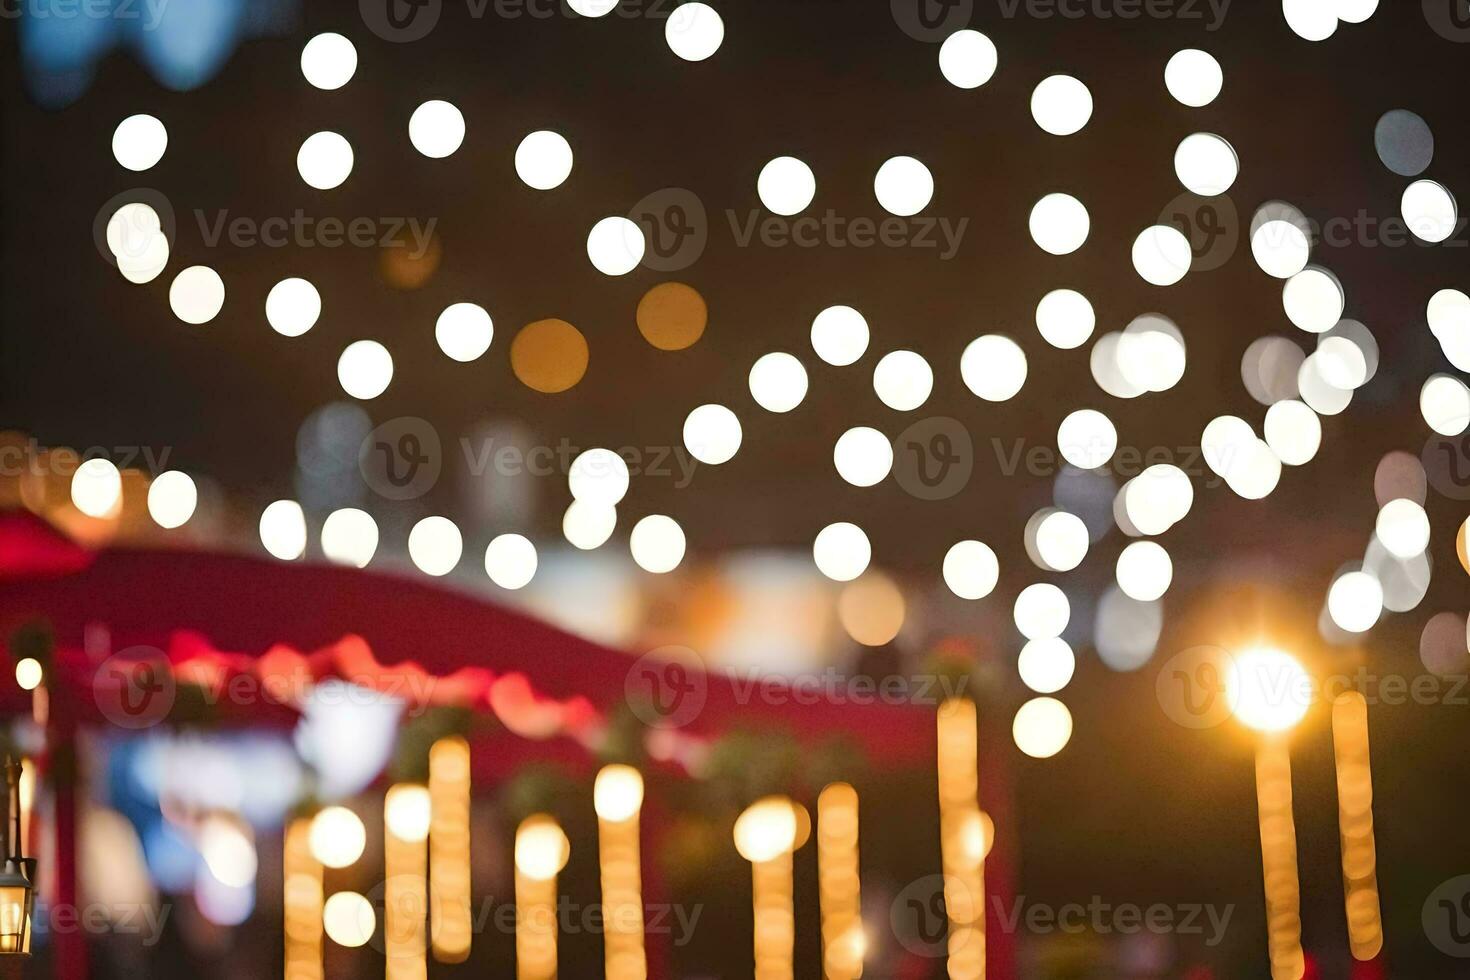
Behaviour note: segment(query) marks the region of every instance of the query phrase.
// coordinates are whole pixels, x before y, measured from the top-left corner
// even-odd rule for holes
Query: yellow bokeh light
[[[772,860],[790,851],[795,847],[798,834],[798,822],[796,809],[787,797],[773,796],[760,799],[747,808],[736,821],[734,829],[734,841],[737,850],[744,859],[754,864]]]
[[[587,370],[589,355],[586,339],[576,327],[564,320],[549,318],[532,322],[521,329],[512,342],[510,353],[512,368],[517,378],[528,387],[543,393],[558,393],[569,389],[579,383]]]
[[[17,662],[15,666],[15,677],[18,685],[25,690],[34,690],[41,682],[43,678],[43,672],[41,664],[34,658],[26,657]]]
[[[1306,714],[1312,699],[1311,679],[1299,661],[1283,651],[1259,646],[1234,655],[1226,673],[1225,692],[1228,706],[1239,721],[1248,727],[1262,732],[1282,732],[1294,727]]]
[[[639,301],[636,312],[636,320],[639,331],[651,346],[665,351],[675,351],[688,348],[700,340],[708,322],[708,309],[705,299],[698,291],[684,283],[671,281],[659,284],[649,289]]]
[[[906,607],[902,592],[892,579],[880,572],[871,572],[844,586],[838,599],[838,612],[841,623],[853,640],[865,646],[882,646],[895,639],[904,622]]]

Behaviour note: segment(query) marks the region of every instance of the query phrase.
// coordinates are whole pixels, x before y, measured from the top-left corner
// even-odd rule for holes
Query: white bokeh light
[[[350,143],[337,132],[321,131],[309,136],[300,146],[297,157],[298,172],[305,183],[318,190],[328,190],[340,186],[351,173],[354,163],[354,154]]]
[[[998,52],[990,38],[978,31],[966,29],[957,31],[947,37],[940,47],[938,57],[941,73],[946,80],[957,87],[964,89],[974,89],[988,82],[993,76],[998,65]]]
[[[130,171],[139,172],[149,170],[162,159],[168,144],[167,129],[159,119],[149,114],[136,114],[123,119],[114,130],[111,146],[114,157],[119,164]]]
[[[569,490],[575,500],[600,507],[611,508],[621,501],[629,488],[630,474],[626,461],[617,453],[608,448],[596,447],[583,451],[573,460],[568,469]]]
[[[1058,637],[1027,641],[1018,656],[1017,669],[1022,681],[1030,689],[1039,694],[1053,694],[1065,688],[1075,673],[1075,655],[1070,646]]]
[[[327,90],[339,89],[348,83],[355,73],[358,63],[357,51],[350,40],[338,33],[326,32],[312,37],[303,47],[300,59],[301,71],[307,82],[318,89]]]
[[[487,547],[484,560],[484,565],[488,576],[495,585],[508,590],[518,590],[531,582],[537,570],[538,558],[535,545],[521,534],[508,533],[496,536]]]
[[[1269,275],[1281,279],[1289,279],[1304,270],[1310,258],[1310,242],[1307,234],[1296,222],[1282,218],[1275,218],[1262,222],[1252,233],[1251,244],[1253,257],[1260,268]]]
[[[436,159],[448,157],[458,150],[464,140],[466,129],[464,117],[460,110],[451,103],[443,100],[429,100],[419,105],[412,114],[409,121],[409,135],[412,145],[424,156]]]
[[[702,61],[713,55],[722,44],[725,34],[723,20],[713,7],[702,2],[688,2],[675,7],[665,22],[665,40],[671,51],[684,60],[694,62]]]
[[[842,479],[853,486],[868,487],[878,484],[888,476],[893,464],[893,451],[891,442],[882,432],[870,427],[853,427],[842,434],[835,443],[833,453],[834,465]]]
[[[457,565],[462,555],[463,539],[459,528],[448,518],[436,515],[423,518],[414,525],[408,537],[408,552],[411,560],[418,569],[428,575],[437,577],[449,574]]]
[[[1093,99],[1086,85],[1076,78],[1068,75],[1052,75],[1039,83],[1033,91],[1030,103],[1031,113],[1038,126],[1051,135],[1064,136],[1074,134],[1086,126],[1093,112]]]
[[[369,340],[360,340],[348,345],[339,358],[337,368],[339,383],[345,392],[355,398],[369,400],[382,394],[390,384],[394,373],[393,361],[390,353],[382,344]]]
[[[685,555],[686,543],[684,532],[677,522],[665,515],[656,515],[645,516],[635,524],[630,536],[630,551],[635,562],[642,568],[650,573],[661,574],[671,571],[679,565]]]
[[[563,535],[569,543],[580,550],[591,550],[601,547],[609,539],[616,527],[617,517],[615,506],[581,500],[574,500],[564,513],[562,524]]]
[[[815,177],[810,167],[800,159],[790,156],[780,156],[766,163],[758,176],[757,185],[758,196],[766,209],[776,214],[786,216],[795,215],[806,209],[813,200],[816,189]]]
[[[265,306],[266,319],[274,331],[286,337],[297,337],[309,331],[318,320],[322,307],[320,294],[314,285],[304,278],[292,277],[277,282],[268,293]]]
[[[814,561],[823,575],[835,581],[846,582],[857,578],[865,571],[871,559],[871,546],[867,536],[860,527],[849,522],[837,522],[826,526],[816,536],[813,546]]]
[[[870,334],[868,325],[862,314],[850,306],[838,305],[825,308],[817,314],[813,321],[810,334],[812,346],[820,359],[833,366],[847,366],[860,359],[868,347]]]
[[[695,460],[711,465],[718,465],[728,461],[738,452],[742,439],[742,429],[738,418],[731,410],[722,405],[711,403],[697,407],[687,415],[683,428],[683,442]]]
[[[748,377],[748,384],[752,397],[761,408],[774,413],[786,413],[798,407],[805,397],[808,389],[808,378],[805,368],[797,358],[786,352],[773,352],[762,356],[753,365]]]
[[[82,513],[90,517],[103,518],[114,516],[120,507],[122,492],[121,474],[115,464],[105,458],[96,457],[83,461],[74,472],[70,485],[70,495],[73,505]]]
[[[914,351],[901,350],[891,352],[883,357],[874,368],[873,387],[880,400],[890,408],[899,411],[910,411],[922,406],[929,397],[933,386],[933,373],[927,361]]]
[[[1092,409],[1080,409],[1069,414],[1058,427],[1057,442],[1060,453],[1067,462],[1082,469],[1089,470],[1104,466],[1113,456],[1117,449],[1118,439],[1116,428],[1111,420],[1103,413]]]
[[[1336,30],[1339,23],[1333,0],[1282,0],[1282,10],[1287,24],[1294,33],[1306,40],[1316,42],[1327,40]]]
[[[1223,72],[1219,63],[1211,54],[1198,49],[1185,49],[1175,53],[1165,66],[1165,83],[1170,95],[1183,105],[1195,108],[1206,106],[1217,98],[1223,86]]]
[[[1305,465],[1313,459],[1321,445],[1322,433],[1320,418],[1308,405],[1293,399],[1286,399],[1275,403],[1267,410],[1263,427],[1266,442],[1284,464],[1295,466]]]
[[[1391,554],[1400,559],[1411,559],[1423,554],[1429,545],[1431,533],[1430,521],[1424,508],[1418,502],[1405,498],[1397,498],[1387,502],[1380,510],[1375,523],[1375,536]]]
[[[171,470],[160,474],[149,486],[147,504],[150,515],[159,526],[166,529],[177,528],[188,522],[195,512],[198,501],[198,491],[193,479],[181,471]]]
[[[876,172],[874,180],[874,191],[878,201],[883,208],[892,214],[903,217],[912,216],[925,208],[932,198],[934,189],[933,177],[928,168],[920,161],[910,156],[895,156],[885,161]]]
[[[1152,602],[1162,597],[1170,587],[1173,577],[1172,559],[1166,550],[1155,541],[1137,541],[1126,546],[1120,554],[1116,564],[1115,573],[1117,584],[1124,594],[1133,599],[1143,602]]]
[[[956,543],[948,550],[943,561],[942,572],[946,584],[956,596],[969,600],[978,600],[990,594],[998,584],[999,568],[997,556],[989,546],[979,540],[967,540]]]
[[[436,320],[435,333],[436,341],[442,352],[455,361],[468,362],[477,359],[489,349],[493,336],[493,322],[487,311],[479,305],[468,302],[459,302],[446,307]]]
[[[1084,344],[1091,336],[1096,326],[1096,316],[1092,303],[1081,293],[1072,289],[1056,289],[1046,294],[1038,304],[1035,316],[1036,325],[1043,338],[1052,346],[1064,350],[1074,349]]]
[[[1179,229],[1166,225],[1156,225],[1144,230],[1134,241],[1131,254],[1133,265],[1139,276],[1152,285],[1168,286],[1178,283],[1189,271],[1193,261],[1193,254],[1189,240]]]
[[[1073,730],[1073,721],[1069,710],[1061,701],[1048,697],[1038,697],[1026,702],[1018,711],[1013,721],[1012,736],[1017,748],[1029,757],[1040,759],[1051,758],[1064,749],[1070,740]]]
[[[1330,587],[1327,601],[1329,616],[1338,627],[1350,633],[1363,633],[1375,626],[1383,611],[1383,589],[1378,579],[1370,573],[1361,570],[1348,572],[1338,577]]]
[[[1031,640],[1059,637],[1066,628],[1070,619],[1070,604],[1062,590],[1051,583],[1038,583],[1027,586],[1018,596],[1013,607],[1014,621],[1021,634]]]
[[[1432,430],[1442,435],[1453,436],[1463,433],[1470,425],[1470,390],[1463,381],[1450,375],[1442,374],[1430,378],[1421,389],[1420,398],[1421,415]]]
[[[569,176],[573,167],[573,152],[569,143],[561,134],[547,129],[530,133],[521,140],[515,152],[514,165],[518,177],[529,187],[539,190],[550,190],[562,184]]]
[[[1346,300],[1342,288],[1335,276],[1323,269],[1314,266],[1307,268],[1288,279],[1283,288],[1283,307],[1290,321],[1299,328],[1310,333],[1322,333],[1332,328],[1341,320]]]
[[[1024,386],[1028,373],[1027,360],[1023,350],[1011,338],[998,334],[990,334],[974,339],[962,353],[960,364],[962,379],[971,392],[986,401],[999,402],[1008,400],[1016,395]]]
[[[359,568],[365,567],[371,562],[379,543],[379,530],[373,518],[364,511],[354,508],[343,508],[332,512],[323,522],[320,539],[323,554],[331,561]]]
[[[1038,200],[1029,214],[1028,225],[1032,240],[1045,251],[1054,255],[1065,255],[1076,251],[1085,243],[1090,231],[1090,218],[1085,206],[1076,198],[1066,193],[1050,193]]]
[[[1452,236],[1458,224],[1458,210],[1454,196],[1440,183],[1427,179],[1414,181],[1404,190],[1401,200],[1401,212],[1405,222],[1416,237],[1429,243],[1441,243]]]
[[[645,236],[636,223],[626,217],[610,216],[597,221],[589,233],[587,243],[587,254],[594,267],[606,275],[617,276],[627,274],[636,268],[643,258],[646,246]]]
[[[221,311],[225,297],[225,287],[218,273],[208,266],[196,265],[184,269],[177,274],[170,286],[169,299],[171,309],[181,321],[194,325],[199,325],[210,321]]]
[[[1174,158],[1175,172],[1181,183],[1193,193],[1207,197],[1224,193],[1233,185],[1239,173],[1239,160],[1233,147],[1223,138],[1213,133],[1196,133],[1184,138],[1177,147]]]
[[[1090,541],[1087,527],[1079,517],[1068,512],[1055,509],[1050,509],[1037,516],[1029,527],[1038,565],[1045,570],[1059,572],[1069,571],[1080,565],[1086,556]]]
[[[280,560],[294,560],[303,556],[307,542],[307,530],[304,513],[299,503],[292,500],[277,500],[268,505],[261,514],[258,527],[260,539],[267,552]]]
[[[116,262],[118,270],[130,283],[139,284],[150,282],[160,274],[166,266],[170,255],[170,246],[157,212],[146,203],[132,202],[118,208],[110,218],[106,228],[106,243]]]

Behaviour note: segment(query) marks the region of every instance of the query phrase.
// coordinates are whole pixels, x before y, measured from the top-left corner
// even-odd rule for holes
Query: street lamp
[[[0,872],[0,955],[29,955],[34,892],[35,860],[22,857],[21,806],[19,785],[22,765],[8,756],[5,763],[8,799],[7,817],[0,831],[0,844],[4,851],[4,865]]]

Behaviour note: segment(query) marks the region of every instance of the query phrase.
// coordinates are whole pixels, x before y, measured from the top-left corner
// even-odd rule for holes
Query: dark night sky
[[[1226,266],[1160,290],[1137,278],[1128,245],[1180,191],[1170,163],[1178,140],[1200,129],[1225,135],[1243,162],[1229,197],[1244,224],[1261,202],[1284,198],[1313,218],[1396,215],[1405,179],[1389,173],[1373,154],[1373,123],[1393,107],[1419,112],[1438,140],[1429,176],[1465,193],[1470,157],[1464,110],[1470,48],[1435,35],[1416,2],[1385,2],[1371,21],[1313,45],[1288,32],[1276,3],[1236,0],[1216,33],[1194,20],[1003,19],[998,0],[977,0],[972,20],[1001,50],[997,76],[974,92],[948,86],[935,65],[937,47],[905,36],[885,3],[824,0],[722,4],[727,40],[708,62],[679,62],[649,18],[469,19],[462,3],[446,0],[441,26],[421,42],[390,45],[364,31],[355,4],[309,3],[295,35],[246,41],[216,79],[192,93],[167,92],[123,54],[106,59],[82,100],[53,112],[23,97],[13,32],[6,32],[0,421],[51,444],[172,446],[174,465],[215,478],[255,508],[289,492],[296,428],[311,411],[338,397],[335,358],[351,339],[384,341],[398,364],[392,388],[367,408],[376,422],[409,413],[458,435],[486,418],[520,418],[540,440],[588,445],[677,446],[684,413],[706,400],[732,405],[746,428],[741,454],[680,490],[665,480],[634,481],[629,513],[669,512],[684,524],[695,557],[750,544],[806,548],[821,525],[846,518],[864,524],[882,566],[932,577],[952,541],[979,536],[1001,551],[1004,601],[1035,575],[1019,546],[1026,517],[1051,502],[1049,478],[1001,475],[989,438],[1051,444],[1060,418],[1082,405],[1106,409],[1127,445],[1188,447],[1215,414],[1264,417],[1240,383],[1241,352],[1266,332],[1308,341],[1282,315],[1279,282],[1260,273],[1243,241]],[[1033,812],[1024,872],[1034,894],[1193,895],[1208,876],[1260,921],[1249,748],[1179,732],[1152,710],[1153,671],[1117,676],[1084,653],[1069,697],[1079,733],[1070,750],[1047,764],[1018,764],[1022,808]],[[1252,575],[1296,601],[1308,629],[1335,568],[1361,555],[1375,516],[1372,470],[1386,451],[1423,447],[1416,392],[1429,373],[1448,369],[1423,319],[1432,292],[1467,282],[1464,230],[1450,247],[1317,246],[1312,259],[1337,273],[1348,291],[1347,315],[1368,323],[1384,352],[1380,371],[1344,414],[1324,420],[1323,451],[1262,503],[1198,486],[1194,513],[1164,539],[1179,569],[1170,610],[1222,581]],[[1391,942],[1423,977],[1440,968],[1417,924],[1427,887],[1463,869],[1464,708],[1437,706],[1375,714],[1380,861]],[[870,182],[884,158],[909,153],[929,164],[937,189],[926,214],[971,221],[958,255],[943,262],[930,250],[737,247],[724,214],[758,208],[755,178],[765,160],[785,153],[805,159],[818,177],[814,210],[881,217]],[[437,274],[419,291],[397,291],[379,279],[374,249],[207,248],[191,213],[220,209],[255,218],[286,214],[436,217],[444,255]],[[1085,353],[1048,348],[1032,324],[1036,300],[1060,285],[1081,289],[1098,309],[1098,336],[1154,309],[1175,319],[1188,341],[1188,372],[1174,390],[1123,403],[1096,390]],[[859,491],[832,473],[830,445],[846,427],[867,423],[891,433],[926,414],[962,419],[980,447],[970,488],[945,502],[917,501],[892,482]],[[666,186],[692,189],[711,215],[709,247],[691,269],[608,278],[589,266],[583,242],[592,223]],[[1296,760],[1308,945],[1340,934],[1330,738],[1319,724]],[[181,219],[168,271],[147,286],[128,285],[96,254],[90,230],[101,203],[137,185],[165,192]],[[1376,631],[1366,654],[1375,669],[1417,671],[1417,634],[1431,613],[1466,607],[1466,582],[1448,543],[1465,507],[1430,493],[1435,581],[1424,604]],[[551,315],[579,325],[592,347],[586,380],[563,395],[537,395],[515,380],[506,355],[516,328]],[[690,282],[709,300],[710,328],[691,350],[661,353],[640,338],[632,314],[643,291],[668,277]],[[973,337],[997,330],[1017,339],[1031,362],[1026,389],[1001,406],[978,401],[960,383],[959,354]],[[875,357],[899,346],[919,350],[937,370],[934,396],[920,412],[900,420],[871,391]],[[1077,194],[1092,213],[1089,242],[1069,257],[1042,254],[1025,230],[1030,204],[1053,189]],[[1026,108],[1035,83],[1059,71],[1085,80],[1097,106],[1088,128],[1066,139],[1041,132]],[[808,399],[789,418],[759,411],[744,383],[752,361],[771,349],[797,353],[812,378]],[[868,355],[851,369],[822,365],[807,343],[812,316],[834,302],[859,307],[873,330]],[[565,133],[577,156],[571,180],[549,194],[526,189],[511,169],[518,139],[541,127]],[[471,365],[448,362],[433,344],[437,311],[460,299],[484,304],[497,324],[491,352]],[[325,29],[345,32],[359,47],[358,75],[336,93],[309,88],[297,68],[301,38]],[[1203,110],[1175,104],[1161,81],[1168,55],[1190,45],[1209,49],[1225,68],[1224,94]],[[407,116],[426,98],[452,100],[469,124],[464,147],[444,161],[422,158],[407,141]],[[290,340],[269,330],[262,311],[268,287],[288,274],[318,285],[325,313],[310,334]],[[352,140],[357,166],[341,189],[315,192],[294,171],[299,141],[326,127]],[[137,111],[160,115],[170,128],[167,156],[145,175],[123,172],[108,149],[116,121]],[[216,267],[228,288],[223,313],[199,328],[168,312],[168,280],[196,261]],[[544,479],[538,531],[552,536],[567,498],[563,477]],[[1070,580],[1101,585],[1122,542],[1115,532]],[[422,506],[456,516],[451,481]],[[1171,618],[1161,649],[1197,642]],[[469,555],[500,529],[466,526]]]

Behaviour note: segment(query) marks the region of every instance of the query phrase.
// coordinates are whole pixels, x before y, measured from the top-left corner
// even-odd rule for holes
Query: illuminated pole
[[[427,849],[426,843],[431,823],[430,793],[423,785],[399,784],[390,788],[385,798],[384,815],[385,828],[384,943],[386,980],[423,980],[427,975],[426,963],[427,903],[426,889]]]
[[[1372,809],[1372,786],[1366,697],[1353,690],[1339,695],[1333,704],[1333,732],[1338,791],[1340,836],[1346,912],[1351,952],[1354,958],[1361,961],[1374,960],[1382,950],[1383,938],[1380,903],[1376,875],[1376,854]]]
[[[569,841],[557,822],[546,814],[536,814],[523,821],[517,831],[514,854],[516,870],[516,947],[518,980],[555,980],[557,973],[556,879],[569,857]]]
[[[937,712],[938,770],[941,846],[946,911],[949,919],[948,954],[948,974],[951,980],[983,980],[986,973],[986,945],[984,911],[984,857],[988,847],[977,846],[976,831],[984,822],[978,804],[977,706],[968,698],[958,697],[945,700]]]
[[[756,801],[741,814],[734,827],[735,848],[752,866],[754,946],[754,980],[794,980],[794,932],[793,855],[797,834],[797,816],[794,804],[787,797],[773,796]]]
[[[645,980],[648,971],[644,942],[644,920],[640,865],[639,816],[644,794],[643,780],[637,769],[624,765],[608,765],[598,773],[594,786],[594,807],[599,819],[599,855],[605,935],[605,980]]]
[[[429,755],[429,792],[431,807],[431,821],[429,843],[429,886],[431,890],[431,947],[435,961],[458,964],[469,957],[472,935],[470,845],[470,806],[471,802],[470,749],[465,739],[453,736],[440,739],[432,745]]]
[[[858,837],[859,825],[858,797],[853,787],[845,783],[833,783],[824,789],[818,799],[818,820],[817,835],[820,902],[824,973],[828,980],[854,980],[861,976],[866,943],[861,921]]]
[[[309,843],[311,818],[296,818],[289,823],[285,835],[283,861],[284,959],[284,980],[324,980],[323,944],[323,910],[324,894],[323,865],[312,856]]]

